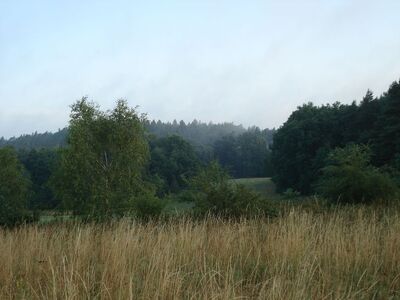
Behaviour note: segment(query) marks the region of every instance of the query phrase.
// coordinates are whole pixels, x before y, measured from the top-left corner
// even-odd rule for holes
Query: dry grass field
[[[126,220],[109,225],[73,224],[32,225],[10,230],[0,230],[0,299],[377,299],[400,298],[400,211],[396,209],[375,212],[371,209],[361,208],[340,209],[322,213],[309,212],[296,208],[278,218],[235,221],[225,221],[211,218],[204,221],[183,220],[172,222],[140,224]]]

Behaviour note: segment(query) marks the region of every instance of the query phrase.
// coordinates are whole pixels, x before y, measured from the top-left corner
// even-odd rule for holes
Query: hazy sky
[[[139,105],[141,112],[147,112],[150,119],[179,120],[226,121],[264,127],[276,127],[282,124],[297,106],[307,101],[322,103],[337,101],[348,103],[362,98],[368,87],[378,95],[386,90],[392,81],[400,79],[400,0],[349,0],[237,1],[231,0],[165,1],[78,1],[0,0],[0,136],[9,136],[36,131],[56,130],[67,125],[70,104],[85,95],[97,102],[105,109],[111,108],[117,98],[126,98],[132,106]]]

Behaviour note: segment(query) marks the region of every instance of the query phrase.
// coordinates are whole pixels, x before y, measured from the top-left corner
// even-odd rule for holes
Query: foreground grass
[[[366,208],[347,208],[324,213],[307,212],[296,208],[279,218],[235,221],[224,221],[212,218],[198,222],[184,220],[168,223],[154,223],[140,224],[126,220],[111,225],[75,224],[32,225],[12,230],[0,230],[0,299],[220,299],[250,298],[255,299],[343,299],[400,298],[400,212],[396,209],[378,213]]]

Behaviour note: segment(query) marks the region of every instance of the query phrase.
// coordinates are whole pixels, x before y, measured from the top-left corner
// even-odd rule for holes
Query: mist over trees
[[[26,134],[22,135],[18,137],[12,137],[6,140],[4,137],[0,137],[0,147],[5,146],[11,146],[17,149],[29,150],[34,149],[39,150],[45,148],[57,148],[65,146],[68,134],[68,130],[69,129],[65,128],[53,133],[51,132]]]
[[[236,178],[263,177],[270,175],[272,171],[269,164],[270,148],[272,141],[273,131],[268,129],[262,130],[254,126],[247,131],[237,136],[229,135],[223,137],[214,143],[214,156],[217,161],[229,171],[232,176]]]
[[[157,137],[167,137],[172,135],[176,135],[181,137],[189,142],[197,148],[204,148],[208,149],[218,140],[227,135],[231,135],[236,136],[253,129],[252,128],[246,129],[241,125],[236,125],[232,123],[225,123],[215,124],[211,122],[207,123],[195,120],[187,123],[183,121],[163,122],[159,120],[155,121],[144,120],[144,126],[149,133]],[[26,149],[24,150],[47,148],[56,148],[65,146],[67,141],[68,131],[68,127],[53,133],[49,132],[41,133],[25,134],[18,137],[14,137],[7,139],[0,137],[0,146],[12,146],[17,149]],[[273,129],[268,135],[269,144],[272,140],[272,135]]]
[[[69,127],[54,133],[36,133],[0,141],[0,147],[11,145],[17,150],[18,158],[31,183],[29,196],[26,201],[26,208],[32,210],[66,209],[89,218],[96,217],[102,218],[108,215],[126,214],[130,211],[145,217],[150,214],[160,212],[162,205],[158,198],[179,193],[184,190],[191,189],[189,181],[214,160],[218,161],[221,167],[233,177],[262,177],[268,174],[267,158],[274,130],[261,130],[256,127],[245,129],[241,126],[230,123],[214,124],[195,121],[188,123],[175,121],[171,123],[151,122],[127,107],[126,102],[118,101],[115,110],[108,112],[102,112],[97,105],[84,98],[72,105],[71,118]],[[231,194],[235,196],[237,190],[231,190]],[[194,200],[189,192],[190,202]],[[245,193],[241,188],[237,192]]]
[[[156,165],[155,161],[162,163],[160,158],[177,160],[173,157],[168,157],[171,153],[175,154],[181,150],[173,150],[169,145],[168,153],[160,154],[160,148],[166,147],[168,142],[173,143],[177,147],[186,147],[188,155],[195,155],[197,163],[207,164],[213,160],[217,160],[225,168],[229,171],[230,175],[236,178],[245,177],[261,177],[270,176],[272,169],[268,161],[270,153],[269,149],[272,143],[274,129],[261,129],[254,126],[246,129],[242,126],[231,123],[224,123],[218,124],[201,122],[196,120],[188,123],[176,121],[172,122],[150,121],[142,120],[152,152],[150,167],[152,171],[166,169]],[[29,151],[46,149],[50,151],[67,146],[68,127],[53,133],[36,133],[8,139],[0,138],[0,146],[11,146],[21,152],[21,157],[26,156]],[[168,139],[173,136],[180,137],[184,143],[177,139]],[[172,178],[169,181],[167,190],[170,190]],[[165,175],[159,174],[164,181]],[[164,162],[167,164],[172,162]]]
[[[146,121],[145,125],[149,132],[158,137],[165,137],[173,135],[179,136],[193,144],[195,146],[211,146],[216,141],[222,137],[228,135],[232,135],[236,136],[247,131],[242,125],[236,125],[233,123],[223,123],[215,124],[211,122],[207,123],[202,122],[195,119],[191,122],[186,123],[183,121],[164,122],[158,121]]]

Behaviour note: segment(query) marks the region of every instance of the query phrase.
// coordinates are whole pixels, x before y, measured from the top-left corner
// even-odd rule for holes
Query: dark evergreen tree
[[[396,158],[400,153],[400,81],[398,82],[394,82],[390,87],[387,93],[384,94],[381,100],[382,108],[382,113],[379,118],[376,130],[374,148],[376,155],[376,160],[379,165],[394,164]]]

